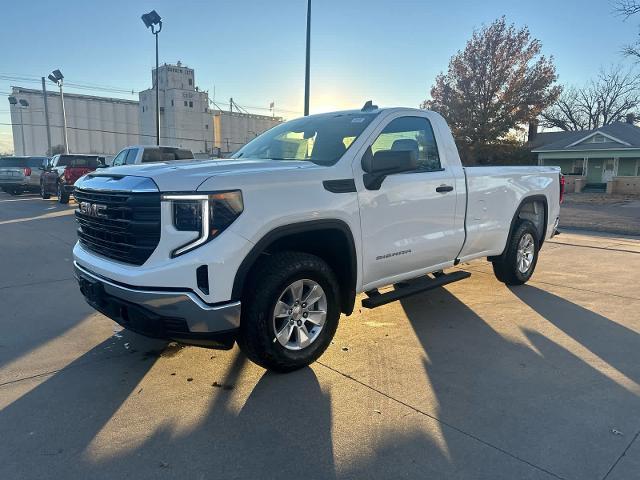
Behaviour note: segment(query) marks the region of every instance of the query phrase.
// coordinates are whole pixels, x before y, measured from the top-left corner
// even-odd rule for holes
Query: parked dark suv
[[[42,175],[40,191],[42,198],[47,199],[52,195],[57,195],[59,203],[68,203],[70,196],[73,192],[74,188],[74,183],[82,176],[97,169],[101,165],[100,158],[96,155],[63,154],[53,156],[48,167],[46,167]]]

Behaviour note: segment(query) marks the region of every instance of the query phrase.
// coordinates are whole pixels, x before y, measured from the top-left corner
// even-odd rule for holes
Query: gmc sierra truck
[[[463,262],[485,257],[492,262],[496,278],[509,285],[523,284],[532,276],[543,241],[555,235],[563,192],[563,180],[558,167],[463,167],[447,122],[436,112],[404,108],[379,109],[369,102],[360,110],[313,115],[286,122],[265,132],[239,150],[231,159],[115,167],[86,175],[76,182],[78,241],[74,248],[75,273],[81,290],[89,304],[124,327],[144,335],[214,348],[231,348],[236,341],[251,361],[275,371],[290,371],[314,362],[330,344],[341,316],[352,313],[357,294],[363,292],[362,307],[371,308],[468,277],[470,273],[457,269],[442,271]]]

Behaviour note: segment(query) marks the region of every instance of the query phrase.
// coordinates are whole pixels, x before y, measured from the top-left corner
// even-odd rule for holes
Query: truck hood
[[[236,159],[228,160],[185,161],[156,163],[143,165],[128,165],[99,170],[91,175],[96,176],[129,176],[150,178],[155,182],[161,192],[170,191],[196,191],[203,182],[212,177],[217,176],[255,174],[267,174],[271,172],[279,172],[283,170],[321,168],[312,162],[302,161],[296,161]]]

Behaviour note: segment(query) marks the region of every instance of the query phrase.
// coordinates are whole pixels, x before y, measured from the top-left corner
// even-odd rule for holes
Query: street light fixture
[[[150,28],[152,33],[155,37],[155,50],[156,60],[155,79],[156,101],[156,133],[157,145],[160,145],[160,121],[159,98],[159,74],[158,39],[158,35],[162,28],[162,20],[158,13],[154,10],[141,16],[142,20],[147,28]]]
[[[17,99],[13,96],[9,96],[8,100],[10,104],[16,106],[19,110],[20,114],[20,118],[22,147],[22,155],[26,155],[26,151],[24,131],[23,114],[23,109],[28,108],[29,104],[27,100],[23,99]]]
[[[69,153],[68,144],[67,126],[66,117],[66,113],[64,101],[63,88],[63,81],[64,77],[60,70],[56,69],[52,73],[48,75],[48,79],[50,80],[58,86],[60,91],[61,105],[63,117],[63,131],[64,149],[64,153]]]

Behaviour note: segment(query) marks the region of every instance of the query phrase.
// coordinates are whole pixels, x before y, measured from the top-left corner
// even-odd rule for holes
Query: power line
[[[149,134],[126,132],[98,129],[93,129],[67,126],[67,129],[72,130],[112,134],[121,135],[131,135],[143,137],[149,137],[156,138],[155,134]],[[208,140],[204,138],[193,138],[169,136],[170,139],[189,141],[203,142]],[[46,124],[23,123],[24,126],[39,127],[46,127]],[[0,125],[7,126],[21,126],[21,123],[12,123],[0,122]],[[235,145],[245,145],[246,142],[226,142]],[[49,125],[53,128],[63,128],[63,125]]]
[[[71,86],[77,89],[111,92],[114,93],[121,93],[131,95],[135,95],[139,92],[134,89],[87,83],[65,82],[66,86]],[[0,80],[11,81],[16,81],[41,84],[41,77],[18,75],[9,75],[0,73]]]
[[[66,86],[71,86],[78,89],[116,93],[121,93],[129,95],[135,95],[139,93],[139,91],[122,87],[110,86],[88,83],[65,82]],[[19,81],[41,84],[41,78],[37,76],[0,73],[0,80]],[[242,109],[246,111],[247,108],[253,110],[272,111],[269,107],[256,106],[252,105],[243,105]],[[278,108],[276,111],[294,114],[301,114],[301,110],[294,110],[283,108]],[[211,102],[215,104],[229,106],[229,104],[221,102]],[[0,94],[5,94],[9,95],[12,93],[6,92],[0,92]]]

